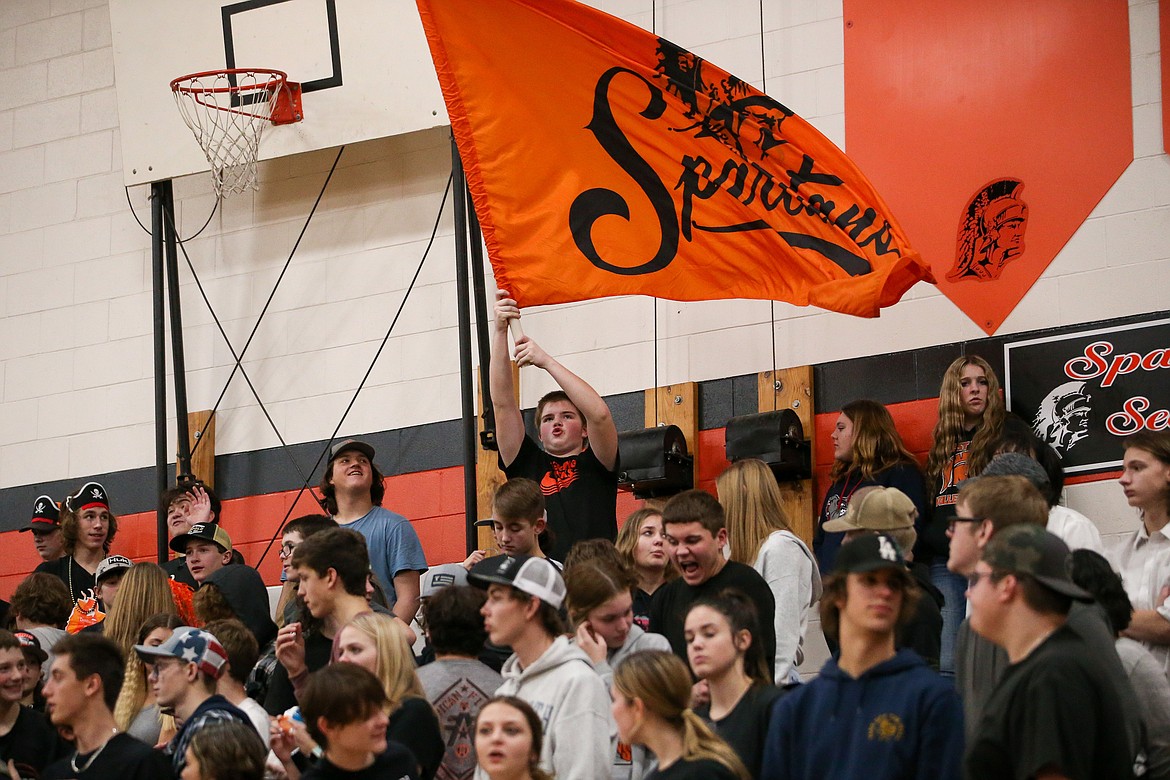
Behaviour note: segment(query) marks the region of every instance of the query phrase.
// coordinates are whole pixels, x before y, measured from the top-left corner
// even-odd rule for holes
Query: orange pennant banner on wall
[[[863,316],[876,316],[919,280],[934,280],[883,201],[859,169],[821,133],[777,101],[695,55],[622,20],[570,0],[417,0],[418,5],[498,285],[525,307],[632,293],[684,300],[743,298],[778,300]]]
[[[982,0],[976,3],[929,0],[844,0],[845,118],[849,152],[881,188],[938,279],[938,289],[989,335],[997,331],[1134,159],[1130,8],[1118,0]],[[1040,306],[1056,307],[1057,297],[1049,287]],[[914,143],[907,143],[907,128],[912,128]]]

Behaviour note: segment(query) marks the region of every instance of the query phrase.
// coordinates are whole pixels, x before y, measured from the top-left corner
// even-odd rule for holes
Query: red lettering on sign
[[[1113,346],[1109,342],[1099,341],[1087,346],[1083,355],[1068,361],[1065,365],[1064,370],[1067,376],[1072,379],[1085,380],[1091,379],[1103,373],[1108,365],[1103,356],[1112,352]]]
[[[1142,368],[1146,370],[1153,370],[1163,368],[1170,368],[1170,350],[1162,348],[1153,350],[1144,357],[1141,362]]]
[[[1143,396],[1136,396],[1126,401],[1123,405],[1123,411],[1117,412],[1108,417],[1105,424],[1108,431],[1116,436],[1123,436],[1131,434],[1144,428],[1153,431],[1165,430],[1170,428],[1170,411],[1164,410],[1156,410],[1148,415],[1144,414],[1150,407],[1149,399]]]
[[[1147,371],[1170,368],[1170,351],[1166,348],[1159,348],[1152,350],[1144,356],[1136,353],[1123,353],[1115,355],[1111,360],[1104,359],[1114,351],[1114,345],[1107,341],[1098,341],[1087,346],[1083,354],[1066,362],[1064,369],[1066,375],[1071,379],[1086,380],[1104,375],[1099,386],[1103,388],[1110,387],[1118,377],[1134,372],[1140,368]]]

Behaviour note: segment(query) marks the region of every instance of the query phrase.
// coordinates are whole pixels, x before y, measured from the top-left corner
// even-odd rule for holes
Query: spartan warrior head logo
[[[955,266],[947,275],[948,281],[993,281],[999,278],[1006,264],[1024,253],[1024,236],[1028,215],[1028,206],[1020,197],[1024,182],[1011,178],[993,180],[978,191],[967,206],[959,227],[957,256]]]
[[[743,144],[746,140],[758,147],[762,157],[767,157],[770,149],[786,143],[781,137],[781,124],[794,113],[767,95],[754,91],[747,83],[710,65],[701,58],[664,39],[658,38],[658,63],[655,69],[659,79],[666,81],[665,92],[676,95],[687,108],[684,117],[696,120],[688,127],[672,128],[675,132],[691,132],[696,138],[711,137],[717,139],[741,158],[745,157]],[[707,82],[705,72],[714,73],[717,80]]]
[[[1088,435],[1089,415],[1091,411],[1091,397],[1086,390],[1086,382],[1072,381],[1060,385],[1052,389],[1041,402],[1034,419],[1033,430],[1040,439],[1048,443],[1062,455],[1071,450],[1077,443]]]

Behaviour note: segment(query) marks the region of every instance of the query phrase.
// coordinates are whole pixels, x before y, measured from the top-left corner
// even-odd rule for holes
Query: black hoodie
[[[226,566],[212,573],[204,584],[214,584],[220,591],[238,619],[254,634],[261,650],[276,636],[277,628],[270,616],[268,592],[259,573],[249,566],[237,564]]]

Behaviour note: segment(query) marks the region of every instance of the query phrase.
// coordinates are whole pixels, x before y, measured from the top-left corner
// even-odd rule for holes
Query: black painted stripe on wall
[[[1071,332],[1143,322],[1169,316],[1169,310],[1122,318],[975,340],[814,365],[814,396],[817,413],[835,412],[852,400],[864,397],[890,404],[936,397],[943,372],[958,355],[972,353],[982,356],[1003,376],[1003,343]],[[322,441],[216,456],[216,492],[225,499],[300,489],[307,474],[313,486],[318,482],[327,442]],[[152,511],[156,505],[153,466],[128,470],[0,490],[0,532],[18,529],[28,520],[35,497],[45,493],[59,500],[91,479],[106,486],[118,515]],[[362,435],[376,449],[378,467],[388,476],[458,466],[462,463],[461,426],[457,419]],[[723,428],[729,418],[758,411],[756,374],[699,382],[699,429]],[[644,392],[631,392],[607,397],[618,430],[641,429],[644,419]],[[533,431],[534,409],[525,410],[526,425]]]

